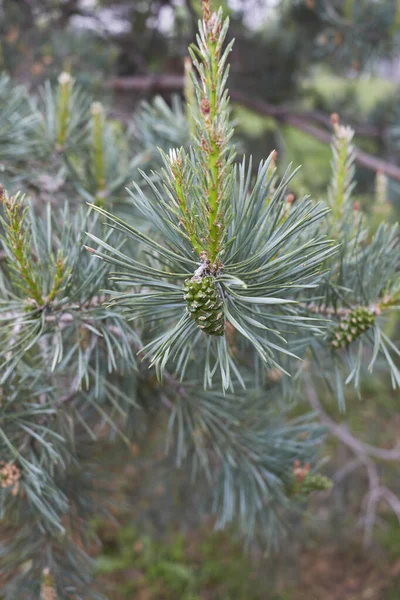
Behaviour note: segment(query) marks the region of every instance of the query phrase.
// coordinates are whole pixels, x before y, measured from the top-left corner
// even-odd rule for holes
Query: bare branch
[[[359,467],[366,467],[368,479],[368,490],[363,501],[364,513],[361,519],[364,531],[364,545],[368,546],[372,541],[373,529],[375,524],[380,501],[385,500],[395,513],[400,522],[400,499],[387,487],[381,484],[380,478],[377,466],[373,459],[388,461],[400,461],[400,444],[392,449],[379,448],[365,443],[356,438],[348,429],[346,425],[336,423],[324,410],[313,385],[309,373],[305,373],[304,379],[307,398],[311,407],[319,416],[320,420],[337,439],[354,453],[355,458],[348,462],[335,476],[335,483],[340,481]]]
[[[329,430],[336,437],[343,443],[355,452],[359,456],[371,457],[386,461],[396,461],[400,460],[400,442],[394,449],[386,449],[380,448],[364,443],[353,436],[348,429],[346,425],[342,424],[337,424],[324,410],[318,398],[317,394],[309,376],[305,374],[305,383],[308,401],[313,409],[319,416],[321,421]]]

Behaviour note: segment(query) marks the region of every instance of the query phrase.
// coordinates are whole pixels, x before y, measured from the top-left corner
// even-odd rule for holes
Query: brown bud
[[[344,38],[342,33],[341,32],[337,32],[334,37],[334,42],[337,47],[342,45],[344,41]]]
[[[202,0],[202,6],[203,18],[206,23],[209,21],[211,14],[210,4],[210,0]]]
[[[131,452],[133,456],[134,457],[136,458],[140,453],[140,448],[138,444],[136,443],[132,443],[131,446]]]
[[[283,372],[279,369],[275,367],[274,367],[267,372],[267,379],[269,383],[273,383],[273,384],[277,383],[281,380],[283,376]]]
[[[210,103],[208,99],[204,98],[203,98],[200,103],[200,108],[202,113],[205,114],[209,114],[210,112]]]
[[[310,470],[310,465],[311,464],[307,463],[302,467],[299,460],[295,460],[294,462],[293,471],[293,475],[300,484],[305,478],[309,472]]]
[[[292,205],[294,203],[295,199],[295,195],[293,193],[289,193],[287,196],[286,200],[288,204]]]
[[[204,152],[208,152],[209,150],[207,143],[204,137],[202,137],[201,140],[201,145],[202,149]]]
[[[332,113],[331,116],[331,122],[334,128],[338,127],[340,125],[340,121],[339,116],[337,113]]]

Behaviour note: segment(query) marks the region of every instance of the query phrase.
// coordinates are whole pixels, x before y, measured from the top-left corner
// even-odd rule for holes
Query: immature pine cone
[[[336,349],[342,348],[348,345],[360,336],[366,331],[374,325],[376,317],[374,313],[367,308],[359,307],[354,309],[345,316],[334,331],[331,338],[331,346]]]
[[[190,279],[187,279],[184,284],[184,297],[187,302],[189,312],[199,328],[209,335],[223,336],[225,328],[224,315],[222,307],[223,303],[218,291],[213,277],[209,276],[201,277],[195,276]]]
[[[296,460],[294,464],[292,480],[288,487],[288,492],[290,496],[303,498],[315,491],[328,491],[332,486],[332,481],[325,476],[319,473],[310,473],[310,466],[308,463],[301,467],[300,461]]]

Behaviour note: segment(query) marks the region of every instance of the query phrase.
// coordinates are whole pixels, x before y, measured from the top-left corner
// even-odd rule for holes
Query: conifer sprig
[[[85,143],[88,133],[88,113],[90,105],[90,97],[75,81],[69,73],[63,71],[58,78],[58,84],[54,88],[48,80],[41,89],[39,102],[32,102],[32,111],[36,118],[31,130],[31,134],[34,139],[34,148],[40,158],[48,159],[55,156],[62,155],[66,152],[75,152]]]
[[[297,202],[287,215],[286,206],[287,187],[293,175],[288,169],[278,184],[275,175],[275,151],[260,166],[253,185],[251,163],[233,166],[235,151],[230,142],[233,131],[229,119],[229,102],[225,86],[228,74],[226,63],[232,44],[223,49],[229,21],[222,21],[222,12],[211,13],[206,1],[196,47],[191,47],[191,55],[199,80],[192,75],[198,104],[192,112],[197,128],[193,148],[189,151],[172,149],[168,156],[163,153],[164,170],[151,176],[141,173],[152,195],[148,195],[136,184],[131,194],[137,207],[159,232],[152,236],[97,207],[112,228],[146,247],[145,256],[153,258],[146,261],[142,256],[133,258],[94,236],[90,236],[104,251],[95,254],[119,267],[113,278],[129,290],[114,295],[113,304],[125,305],[131,318],[144,319],[152,328],[153,334],[147,329],[143,354],[155,365],[160,377],[169,359],[174,358],[182,377],[195,346],[202,346],[204,354],[204,383],[209,386],[216,371],[221,372],[223,388],[232,387],[232,374],[243,383],[225,335],[226,321],[251,345],[264,363],[284,370],[280,360],[281,355],[294,356],[288,347],[287,336],[290,330],[319,330],[313,317],[305,317],[295,306],[298,294],[316,287],[321,276],[319,267],[334,251],[331,241],[317,233],[315,223],[324,217],[330,209],[306,198]]]
[[[63,289],[70,274],[70,269],[60,248],[55,257],[50,248],[48,259],[46,275],[41,270],[40,253],[34,254],[37,247],[37,241],[33,239],[36,232],[32,229],[32,216],[29,212],[29,207],[22,196],[18,193],[14,196],[9,197],[0,184],[0,202],[4,207],[5,216],[0,221],[3,226],[4,232],[2,239],[7,253],[8,263],[14,285],[20,290],[27,307],[42,309],[54,302],[57,296]]]
[[[229,100],[225,87],[229,72],[226,62],[233,45],[233,39],[224,50],[223,46],[229,26],[229,19],[223,20],[221,8],[218,13],[211,13],[209,2],[203,2],[203,20],[199,25],[199,34],[197,38],[197,45],[192,45],[189,49],[193,64],[199,76],[199,80],[192,74],[198,105],[195,115],[197,125],[195,154],[200,166],[201,178],[199,184],[205,199],[203,206],[206,214],[206,229],[204,233],[203,249],[206,253],[212,270],[217,271],[219,267],[217,260],[222,250],[222,242],[226,225],[226,220],[229,216],[227,200],[234,154],[228,144],[233,134],[229,118]]]
[[[351,128],[341,125],[337,114],[333,114],[331,118],[333,126],[332,151],[332,179],[328,194],[328,200],[332,210],[332,215],[333,221],[338,221],[343,215],[344,210],[348,208],[348,204],[353,190],[355,186],[355,171],[354,162],[355,158],[352,143],[354,132]]]
[[[73,81],[71,75],[66,72],[60,74],[58,81],[58,95],[57,102],[56,125],[56,134],[57,148],[60,152],[63,150],[67,138],[71,117],[71,102],[72,98],[71,94],[73,85]]]
[[[0,513],[18,525],[0,544],[0,580],[12,573],[17,574],[1,593],[8,600],[56,593],[61,598],[98,598],[89,588],[91,563],[83,553],[84,529],[96,509],[91,489],[101,476],[84,457],[98,456],[98,441],[148,432],[146,414],[168,410],[170,461],[189,467],[193,479],[198,475],[195,499],[212,500],[219,526],[234,521],[246,535],[274,547],[283,528],[293,525],[286,509],[315,489],[326,489],[330,482],[318,474],[316,453],[323,431],[310,414],[293,421],[283,407],[287,394],[294,398],[305,370],[326,381],[344,407],[344,384],[353,380],[358,387],[364,370],[387,362],[395,385],[400,383],[398,348],[389,335],[387,316],[400,307],[398,230],[383,225],[371,236],[359,211],[353,211],[352,131],[336,123],[330,203],[315,202],[306,197],[292,202],[290,169],[278,178],[275,152],[254,171],[250,160],[234,162],[225,66],[230,47],[223,48],[226,22],[203,0],[204,14],[196,47],[192,49],[191,86],[186,87],[190,99],[193,148],[189,148],[189,126],[180,99],[174,98],[171,108],[160,98],[142,108],[128,133],[66,75],[55,89],[46,83],[40,103],[25,104],[25,94],[11,93],[5,78],[0,79],[0,153],[10,171],[35,191],[35,202],[16,220],[4,218],[0,270]],[[129,223],[104,211],[112,200],[121,200],[121,191],[139,159],[154,168],[128,197]],[[72,198],[71,190],[98,206],[112,228],[105,231],[92,210],[50,210],[50,204]],[[90,253],[82,248],[85,228],[95,243]],[[49,188],[36,187],[44,169]],[[163,385],[156,382],[151,366],[155,366]],[[32,279],[41,293],[34,299]],[[329,236],[341,247],[335,254]],[[236,381],[249,389],[236,391]],[[135,352],[145,359],[137,365]],[[300,367],[298,357],[308,359]]]
[[[26,225],[28,206],[23,207],[19,194],[14,197],[8,197],[0,185],[0,201],[4,207],[5,213],[5,218],[1,220],[5,233],[3,238],[5,245],[9,252],[9,263],[14,280],[16,284],[26,296],[27,300],[31,299],[35,304],[40,306],[44,303],[43,294],[40,283],[37,279],[37,274],[32,253],[31,238],[27,229]]]
[[[73,218],[67,207],[62,211],[53,214],[48,206],[47,219],[44,223],[34,213],[28,205],[24,206],[19,196],[9,198],[4,192],[5,218],[1,220],[4,231],[2,239],[7,258],[6,264],[11,280],[0,300],[0,336],[3,342],[0,351],[1,382],[8,379],[18,364],[34,355],[37,368],[55,373],[61,369],[66,373],[73,364],[72,387],[76,392],[82,385],[88,386],[90,381],[96,381],[98,389],[103,378],[103,360],[109,372],[122,368],[122,363],[134,369],[135,359],[130,345],[137,342],[137,337],[131,327],[114,312],[110,312],[103,304],[104,298],[103,289],[107,280],[108,271],[106,263],[98,269],[93,270],[94,259],[81,247],[83,230],[88,224],[88,218],[80,210]],[[96,230],[96,219],[89,224]]]
[[[338,115],[333,115],[332,163],[332,177],[328,197],[332,212],[326,223],[327,227],[341,243],[338,254],[327,262],[328,276],[322,280],[318,303],[309,302],[308,307],[314,314],[325,315],[331,319],[325,338],[314,339],[312,346],[313,358],[312,366],[319,378],[322,373],[334,390],[341,409],[345,404],[344,383],[353,382],[359,391],[362,371],[372,371],[379,357],[385,361],[390,371],[393,387],[400,387],[400,372],[394,360],[400,352],[384,330],[388,312],[400,308],[399,250],[398,227],[382,223],[373,234],[369,231],[365,218],[359,209],[355,210],[353,199],[355,183],[354,153],[352,142],[355,131],[340,124]]]
[[[319,265],[335,251],[328,239],[314,237],[314,224],[327,214],[328,209],[307,199],[297,202],[286,218],[282,219],[285,208],[286,189],[291,176],[287,173],[267,204],[272,181],[267,160],[260,168],[256,185],[251,189],[250,182],[251,168],[243,164],[236,169],[232,197],[233,215],[229,229],[231,242],[226,253],[223,272],[212,278],[223,302],[222,310],[225,318],[256,350],[263,362],[281,368],[279,354],[292,354],[287,346],[284,335],[289,330],[303,328],[318,331],[317,323],[302,316],[294,304],[299,293],[316,287],[321,277]],[[231,387],[231,373],[238,374],[234,359],[223,336],[217,340],[207,339],[199,330],[185,308],[183,281],[192,277],[195,264],[190,243],[170,219],[171,211],[157,187],[146,177],[155,194],[154,203],[139,191],[135,196],[138,208],[158,226],[164,241],[162,245],[127,223],[97,207],[113,229],[144,245],[154,257],[150,264],[131,257],[90,233],[90,237],[105,251],[94,254],[119,268],[112,278],[128,289],[126,293],[116,293],[112,303],[126,307],[130,317],[143,319],[156,330],[162,324],[170,324],[170,328],[154,336],[145,347],[145,352],[157,367],[160,377],[169,359],[175,356],[179,371],[183,374],[195,344],[208,348],[204,365],[206,386],[211,385],[212,373],[218,368],[223,374],[223,387]],[[195,277],[207,276],[207,265],[200,261]],[[313,231],[312,237],[307,239],[308,227]]]

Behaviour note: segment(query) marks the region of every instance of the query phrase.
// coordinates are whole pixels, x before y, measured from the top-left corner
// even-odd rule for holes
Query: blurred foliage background
[[[265,557],[255,545],[245,551],[231,533],[214,533],[211,519],[198,520],[198,495],[179,474],[172,475],[164,456],[156,422],[146,448],[134,443],[131,448],[113,446],[113,454],[99,444],[97,459],[108,466],[107,487],[115,517],[114,527],[94,516],[93,528],[104,544],[98,559],[98,578],[111,599],[181,600],[400,600],[400,524],[381,507],[380,526],[372,544],[365,551],[358,521],[366,475],[360,472],[337,482],[331,494],[317,496],[310,507],[310,517],[301,517],[291,525],[292,536],[277,556]],[[400,106],[398,88],[400,77],[400,2],[396,0],[219,0],[231,18],[231,33],[236,40],[231,59],[230,85],[238,143],[257,160],[276,148],[279,168],[284,169],[289,162],[303,165],[293,184],[294,197],[305,193],[322,198],[330,181],[330,113],[339,113],[342,122],[355,128],[358,151],[356,201],[378,224],[383,217],[397,219],[400,206]],[[72,0],[0,0],[0,69],[35,93],[46,79],[54,80],[65,70],[107,106],[116,133],[142,104],[160,94],[169,105],[174,95],[183,95],[184,60],[200,14],[200,0],[134,0],[130,1]],[[384,447],[397,440],[400,422],[397,394],[376,377],[367,381],[361,398],[350,396],[347,405],[349,427],[367,441]],[[328,472],[334,477],[348,460],[348,450],[335,439],[327,437]],[[391,465],[386,476],[400,488],[398,464]],[[301,415],[301,403],[292,412]],[[333,407],[330,415],[340,420]],[[175,122],[172,129],[186,126]]]

